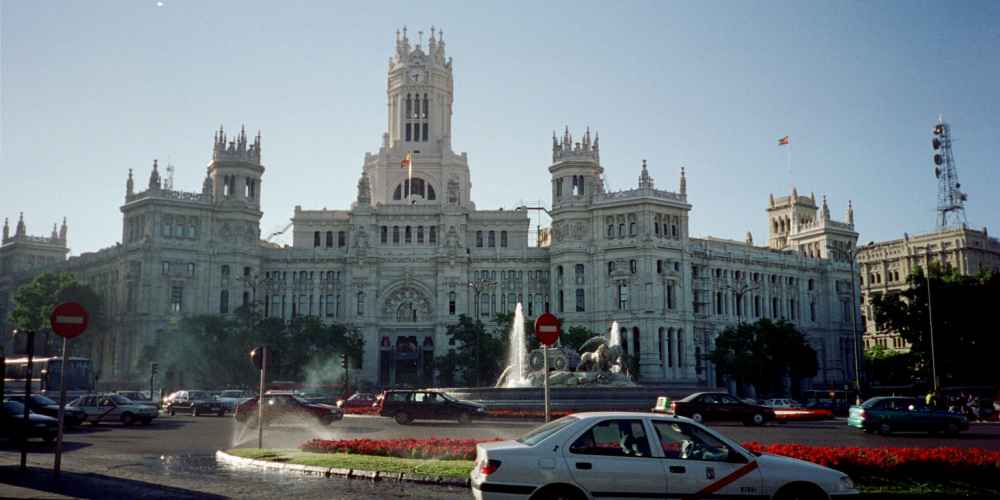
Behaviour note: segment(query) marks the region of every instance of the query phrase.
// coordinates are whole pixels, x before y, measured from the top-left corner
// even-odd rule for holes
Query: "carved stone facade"
[[[280,247],[260,238],[262,167],[260,134],[251,142],[243,130],[234,138],[219,130],[202,192],[188,193],[162,189],[155,165],[147,190],[136,193],[130,171],[126,186],[121,245],[54,264],[0,274],[0,293],[8,292],[39,270],[68,270],[95,286],[106,299],[114,341],[97,353],[104,379],[133,384],[146,368],[138,365],[142,348],[184,315],[231,312],[241,304],[254,304],[269,318],[315,315],[324,321],[348,324],[362,334],[366,342],[359,378],[384,386],[436,384],[432,360],[449,349],[446,328],[464,314],[486,321],[521,304],[529,319],[551,309],[564,323],[606,332],[613,320],[624,330],[625,350],[639,359],[641,381],[715,387],[720,381],[704,358],[717,334],[727,326],[764,317],[789,319],[805,331],[821,355],[818,384],[839,385],[850,378],[850,270],[847,262],[807,250],[827,240],[853,244],[853,224],[825,222],[802,231],[802,244],[782,231],[782,245],[769,248],[729,240],[691,238],[687,232],[691,208],[682,169],[678,192],[657,189],[644,163],[636,188],[615,192],[605,191],[598,136],[588,131],[576,142],[567,128],[561,139],[553,135],[551,226],[531,234],[527,206],[512,210],[478,210],[472,200],[468,155],[451,150],[453,76],[443,37],[433,31],[426,47],[411,43],[405,30],[398,37],[388,71],[388,129],[377,152],[364,154],[354,205],[345,210],[293,210],[291,246]],[[769,220],[779,216],[769,208]]]

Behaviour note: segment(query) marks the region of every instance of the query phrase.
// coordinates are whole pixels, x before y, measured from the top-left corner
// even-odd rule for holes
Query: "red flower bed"
[[[973,480],[979,478],[986,479],[995,478],[1000,471],[1000,452],[977,449],[942,448],[889,448],[823,447],[792,444],[764,444],[753,442],[743,445],[752,451],[785,456],[808,461],[833,468],[854,476],[904,476],[925,478]]]
[[[787,456],[834,468],[854,477],[874,476],[882,478],[903,476],[931,480],[935,479],[948,480],[955,479],[992,481],[1000,471],[1000,452],[977,449],[942,448],[867,448],[811,446],[792,444],[764,444],[753,442],[743,444],[748,449],[755,452]],[[428,439],[390,439],[310,440],[299,447],[304,451],[327,453],[346,453],[408,458],[422,458],[474,460],[476,443],[501,440],[496,438],[486,440],[466,439],[432,438]]]
[[[313,439],[301,445],[300,449],[304,451],[324,453],[345,453],[407,458],[425,458],[463,460],[474,460],[476,443],[490,441],[499,441],[499,438],[484,440],[439,438],[430,439],[387,439],[383,440],[367,439],[329,440]]]

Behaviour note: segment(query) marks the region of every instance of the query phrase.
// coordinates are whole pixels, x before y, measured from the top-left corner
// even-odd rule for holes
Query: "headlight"
[[[482,413],[486,411],[486,409],[482,407],[478,407],[476,411],[479,413]]]
[[[853,482],[849,477],[845,475],[840,477],[839,482],[839,488],[841,491],[854,490],[855,486]]]

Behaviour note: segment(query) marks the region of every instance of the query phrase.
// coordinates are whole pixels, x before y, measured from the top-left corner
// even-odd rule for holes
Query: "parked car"
[[[153,407],[159,409],[157,402],[151,400],[147,395],[149,393],[142,391],[115,391],[115,393],[129,399],[137,404]]]
[[[956,434],[969,428],[969,420],[963,415],[927,407],[919,398],[899,397],[874,397],[859,405],[850,406],[847,426],[861,429],[868,433],[876,432],[885,435],[895,432],[944,432],[950,434]]]
[[[112,421],[117,421],[126,426],[130,426],[137,422],[148,426],[158,415],[158,411],[153,407],[137,404],[129,399],[116,394],[84,395],[71,403],[85,412],[87,416],[87,421],[95,425],[101,422]]]
[[[225,407],[226,411],[235,412],[236,407],[243,402],[253,397],[249,391],[241,390],[224,390],[220,392],[217,400]]]
[[[455,419],[460,423],[468,423],[474,418],[480,418],[486,415],[486,410],[484,406],[471,402],[458,400],[443,392],[430,390],[391,390],[385,392],[380,402],[379,415],[394,418],[397,423],[404,425],[418,419],[450,420]]]
[[[371,407],[376,401],[375,395],[370,393],[356,393],[345,399],[337,400],[337,406],[343,408],[354,408]]]
[[[32,394],[28,404],[30,411],[42,415],[58,419],[59,406],[58,402],[37,394]],[[68,401],[64,409],[64,424],[68,427],[73,427],[78,425],[86,420],[86,413],[78,407],[72,406]],[[17,395],[7,396],[7,400],[12,400],[24,404],[25,400],[24,395]]]
[[[343,411],[332,405],[312,403],[289,391],[267,391],[264,396],[265,405],[264,414],[264,424],[269,425],[275,423],[319,423],[323,425],[329,425],[343,418]],[[238,405],[234,416],[237,421],[255,426],[258,418],[258,398],[252,398]]]
[[[207,414],[213,414],[221,417],[225,415],[226,409],[225,405],[205,391],[189,390],[180,390],[169,395],[164,401],[164,409],[171,417],[179,413],[189,413],[194,417]]]
[[[699,392],[690,395],[680,400],[671,402],[670,410],[666,412],[690,418],[696,422],[711,421],[737,421],[749,425],[763,425],[776,419],[774,410],[765,406],[747,404],[726,393],[720,392]]]
[[[23,437],[31,438],[38,437],[49,443],[55,441],[58,433],[58,423],[57,419],[29,411],[29,421],[28,428],[25,428],[24,419],[24,407],[21,402],[5,399],[0,410],[0,437],[8,439],[19,439]]]
[[[690,419],[673,415],[624,412],[597,412],[573,414],[540,426],[516,440],[479,443],[470,477],[473,496],[478,500],[496,500],[512,498],[581,499],[605,497],[632,498],[732,498],[823,499],[859,494],[851,479],[842,472],[805,461],[774,455],[752,453],[728,438]]]
[[[771,398],[763,401],[762,405],[772,408],[804,408],[804,405],[794,400],[785,398]]]

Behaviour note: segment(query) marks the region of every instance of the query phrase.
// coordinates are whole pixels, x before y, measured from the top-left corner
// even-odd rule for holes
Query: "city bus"
[[[40,394],[53,399],[58,399],[60,386],[60,378],[62,361],[61,357],[37,357],[32,359],[31,392],[35,394]],[[67,372],[65,388],[67,392],[67,398],[74,397],[94,392],[95,383],[92,363],[89,358],[81,357],[68,357],[66,362]],[[27,357],[6,359],[4,377],[4,393],[23,393],[27,377]]]

